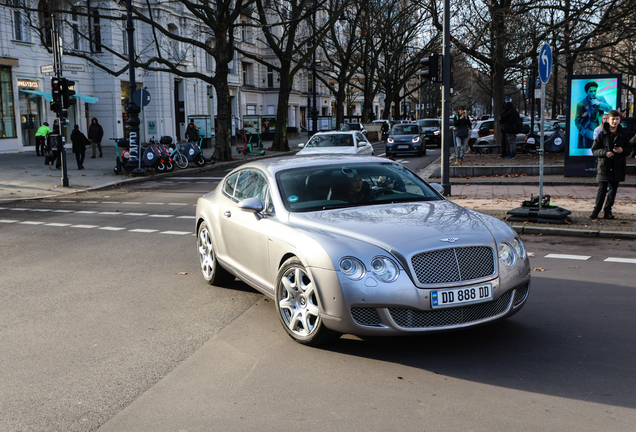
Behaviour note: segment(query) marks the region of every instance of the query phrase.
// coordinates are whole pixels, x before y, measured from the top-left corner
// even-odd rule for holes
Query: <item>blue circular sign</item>
[[[546,84],[548,82],[551,75],[552,65],[552,54],[550,46],[546,43],[544,43],[540,50],[539,55],[539,63],[538,67],[539,71],[539,76],[543,84]]]

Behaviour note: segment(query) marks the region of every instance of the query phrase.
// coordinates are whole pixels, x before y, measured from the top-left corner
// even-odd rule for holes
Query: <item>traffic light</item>
[[[72,96],[75,95],[75,91],[69,88],[74,86],[75,82],[62,77],[62,85],[63,89],[62,94],[63,98],[62,105],[64,109],[68,109],[71,106],[76,104],[76,98]]]
[[[437,53],[432,53],[428,58],[424,58],[420,60],[421,67],[427,67],[429,70],[419,72],[423,78],[431,80],[433,82],[439,82],[439,59],[440,55]]]
[[[60,102],[62,98],[63,88],[63,78],[53,77],[51,79],[52,98],[53,102]]]

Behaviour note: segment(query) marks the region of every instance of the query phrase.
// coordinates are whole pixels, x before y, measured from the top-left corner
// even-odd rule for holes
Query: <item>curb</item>
[[[576,237],[599,238],[613,238],[629,240],[636,240],[636,232],[618,232],[595,230],[583,230],[542,227],[535,227],[524,225],[510,225],[518,234],[539,235],[570,236]]]

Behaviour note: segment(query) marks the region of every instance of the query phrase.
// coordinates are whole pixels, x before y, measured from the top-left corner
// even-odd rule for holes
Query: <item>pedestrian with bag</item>
[[[103,129],[96,118],[92,118],[88,133],[88,138],[91,142],[92,154],[91,158],[96,158],[96,146],[99,151],[99,155],[100,159],[103,156],[101,144],[102,139],[104,134]]]
[[[86,147],[90,144],[88,140],[84,134],[79,130],[79,126],[75,125],[73,130],[71,134],[72,150],[75,155],[78,168],[79,171],[85,169],[83,165],[84,160],[85,156]]]
[[[597,157],[597,173],[596,178],[599,183],[594,210],[590,215],[590,219],[597,219],[602,208],[604,212],[603,219],[616,219],[612,212],[612,207],[614,203],[619,183],[625,180],[626,166],[626,157],[630,154],[632,147],[636,145],[636,136],[629,140],[626,133],[620,124],[621,117],[618,110],[610,110],[608,122],[603,124],[602,131],[597,136],[591,148],[593,155]]]
[[[512,159],[516,158],[516,134],[514,130],[515,124],[519,115],[517,111],[516,111],[512,102],[506,102],[503,106],[503,112],[499,119],[504,137],[503,137],[501,145],[501,153],[500,158]]]
[[[36,156],[45,155],[46,138],[52,132],[49,126],[48,122],[44,122],[37,130],[35,136],[35,140]]]
[[[455,165],[463,165],[465,153],[469,138],[469,132],[472,127],[471,123],[467,116],[465,109],[460,107],[454,120],[455,132],[455,152],[456,156]]]

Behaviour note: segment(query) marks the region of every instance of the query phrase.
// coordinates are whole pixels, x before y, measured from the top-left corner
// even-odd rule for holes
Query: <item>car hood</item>
[[[415,138],[419,136],[420,135],[414,134],[410,134],[412,135],[390,135],[390,138],[394,139],[394,141],[399,142],[410,142]]]
[[[332,147],[306,147],[296,153],[301,155],[318,154],[355,154],[357,149],[355,146],[341,146],[339,147],[336,146]]]
[[[303,213],[291,213],[289,222],[299,228],[305,228],[311,237],[325,236],[329,237],[338,236],[350,238],[368,243],[403,256],[427,249],[447,248],[451,243],[455,245],[494,244],[495,240],[489,226],[484,221],[488,216],[461,207],[447,200],[410,203],[378,205]]]

